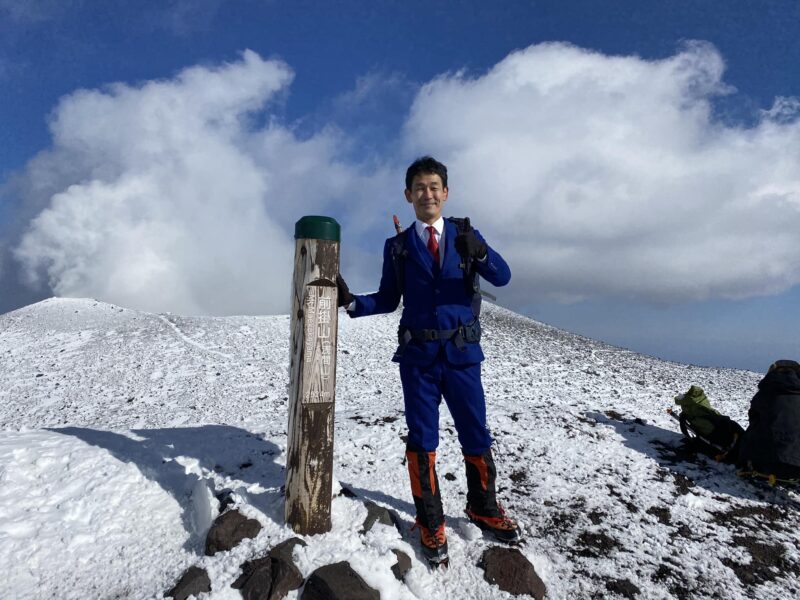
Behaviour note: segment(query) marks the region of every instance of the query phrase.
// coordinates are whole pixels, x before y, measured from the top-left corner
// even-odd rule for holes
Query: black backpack
[[[390,252],[398,290],[403,294],[405,287],[405,259],[408,252],[405,247],[405,241],[408,229],[398,232],[390,241]],[[464,285],[468,295],[472,298],[471,305],[474,317],[480,316],[481,300],[480,277],[471,261],[467,262],[462,257],[460,267],[464,272]],[[455,225],[459,235],[472,229],[469,218],[446,217]]]
[[[752,399],[749,411],[749,426],[742,437],[738,450],[738,466],[743,469],[742,474],[766,477],[772,482],[779,481],[788,481],[797,482],[800,478],[800,364],[788,359],[775,362],[758,385],[759,390]]]

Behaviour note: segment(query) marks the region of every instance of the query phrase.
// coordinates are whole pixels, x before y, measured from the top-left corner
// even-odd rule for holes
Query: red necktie
[[[427,247],[434,259],[435,264],[438,266],[439,262],[439,244],[436,238],[435,232],[435,228],[433,226],[429,226],[426,228],[429,233],[429,237]]]

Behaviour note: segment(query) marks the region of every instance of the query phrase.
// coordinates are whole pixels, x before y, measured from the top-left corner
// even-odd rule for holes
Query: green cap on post
[[[317,239],[328,240],[340,242],[340,226],[336,220],[330,217],[322,216],[305,216],[296,222],[294,239]]]

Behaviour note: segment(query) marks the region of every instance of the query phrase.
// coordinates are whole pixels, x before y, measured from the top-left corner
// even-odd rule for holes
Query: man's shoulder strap
[[[399,232],[389,240],[390,255],[392,260],[397,288],[402,295],[404,291],[405,270],[404,265],[405,258],[408,252],[405,247],[405,242],[410,228]]]
[[[399,255],[407,252],[405,249],[405,241],[408,234],[410,228],[401,231],[391,238],[389,238],[389,242],[390,250],[393,257],[395,254]]]

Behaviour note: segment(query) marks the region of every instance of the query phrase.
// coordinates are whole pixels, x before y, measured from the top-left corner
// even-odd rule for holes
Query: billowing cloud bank
[[[714,298],[736,298],[780,292],[800,282],[800,123],[795,99],[779,99],[752,129],[726,126],[712,120],[711,99],[726,90],[722,81],[723,60],[711,46],[695,43],[667,60],[647,61],[634,57],[610,57],[562,44],[541,44],[510,55],[482,77],[470,78],[459,74],[442,77],[424,86],[415,101],[405,132],[409,147],[424,147],[447,160],[452,175],[450,211],[470,215],[498,240],[514,268],[516,299],[539,296],[574,299],[604,295],[625,296],[657,303]]]
[[[101,91],[79,91],[62,100],[51,123],[55,149],[39,156],[29,168],[29,179],[55,190],[48,207],[35,218],[15,253],[34,279],[44,277],[57,295],[95,297],[147,310],[203,314],[286,312],[294,246],[292,236],[300,189],[312,192],[302,197],[312,214],[325,196],[317,191],[321,184],[336,189],[344,178],[333,160],[334,139],[325,133],[301,142],[281,126],[252,127],[253,118],[290,83],[293,74],[284,63],[263,60],[253,52],[245,52],[240,61],[217,68],[192,67],[169,81],[153,81],[137,87],[118,84]]]
[[[407,158],[430,152],[448,164],[451,172],[449,214],[469,216],[510,261],[515,278],[503,301],[512,305],[538,298],[575,299],[614,295],[657,303],[717,298],[737,298],[781,292],[800,282],[800,124],[796,99],[781,99],[751,127],[728,126],[712,119],[713,97],[725,92],[722,59],[712,47],[697,43],[662,61],[606,56],[562,44],[542,44],[514,53],[482,76],[445,75],[421,88],[399,137],[402,157],[386,156],[384,164],[367,168],[341,158],[348,137],[330,127],[305,140],[269,117],[273,103],[283,98],[293,76],[288,66],[246,51],[239,61],[217,67],[191,67],[170,80],[79,91],[63,99],[52,115],[53,148],[34,159],[25,174],[28,205],[42,205],[14,252],[31,279],[43,280],[57,295],[93,297],[147,310],[211,314],[286,312],[291,268],[293,223],[300,214],[333,214],[350,222],[350,238],[364,236],[366,243],[351,243],[351,256],[372,248],[377,265],[381,238],[389,234],[386,198],[399,197]],[[352,260],[346,275],[362,287]]]

